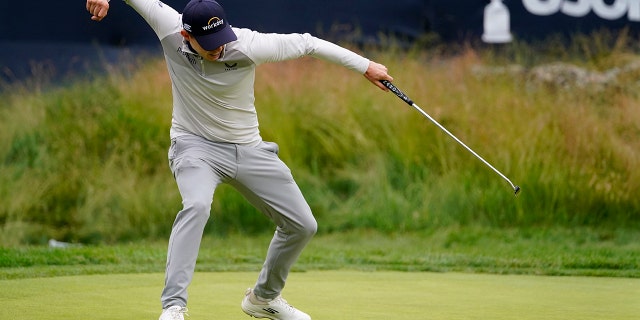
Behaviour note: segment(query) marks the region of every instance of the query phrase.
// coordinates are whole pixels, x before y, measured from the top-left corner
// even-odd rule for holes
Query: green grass
[[[524,276],[503,276],[451,273],[421,273],[333,271],[292,272],[284,295],[293,305],[309,313],[315,319],[449,319],[484,319],[507,320],[515,319],[602,320],[636,320],[640,307],[636,302],[640,289],[640,279]],[[0,318],[8,320],[105,319],[156,319],[160,313],[159,294],[163,281],[162,273],[151,274],[74,276],[39,279],[0,280],[3,289],[0,295],[3,306],[0,310]],[[249,319],[239,308],[244,289],[252,285],[258,273],[253,272],[222,272],[208,273],[200,272],[195,275],[193,284],[190,288],[189,314],[191,319]]]
[[[440,130],[392,94],[375,89],[363,77],[326,62],[308,59],[262,66],[258,69],[256,94],[262,137],[279,143],[282,158],[290,167],[320,224],[328,232],[375,229],[384,232],[427,232],[450,227],[531,228],[591,228],[603,230],[638,229],[640,218],[640,126],[637,69],[602,87],[566,87],[537,82],[527,73],[477,75],[477,67],[507,66],[518,62],[526,71],[545,61],[523,59],[530,50],[518,43],[506,57],[468,48],[448,57],[427,51],[373,50],[366,55],[388,66],[396,84],[431,115],[523,189],[515,199],[509,185]],[[0,218],[0,242],[4,246],[45,243],[50,238],[94,245],[166,238],[181,202],[166,161],[171,110],[170,85],[163,62],[155,58],[134,71],[111,69],[107,74],[62,87],[34,87],[18,84],[0,92]],[[271,233],[272,225],[232,189],[225,186],[216,192],[208,234]],[[603,71],[624,67],[639,59],[632,48],[620,45],[607,52],[580,42],[569,53],[584,47],[585,54],[568,60],[587,70]]]
[[[333,234],[321,233],[311,242],[294,267],[294,271],[335,270],[434,272],[453,272],[506,274],[600,276],[640,278],[640,233],[632,230],[621,230],[604,232],[588,229],[525,229],[451,228],[429,233],[400,233],[388,234],[375,231],[356,231]],[[12,279],[91,274],[163,272],[166,253],[166,242],[159,241],[105,246],[88,246],[56,249],[39,246],[0,249],[0,279]],[[204,237],[196,269],[201,272],[228,271],[258,271],[262,264],[270,236],[265,234],[261,236],[231,235],[223,237]]]

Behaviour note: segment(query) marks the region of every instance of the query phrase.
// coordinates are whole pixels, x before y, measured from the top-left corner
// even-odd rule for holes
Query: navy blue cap
[[[237,37],[231,28],[227,20],[222,6],[215,1],[211,0],[191,0],[185,7],[182,14],[182,18],[183,28],[193,36],[204,50],[213,50],[227,43],[237,40]]]

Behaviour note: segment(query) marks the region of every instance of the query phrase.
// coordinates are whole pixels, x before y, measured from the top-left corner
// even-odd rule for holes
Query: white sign
[[[486,6],[484,10],[484,24],[483,22],[484,32],[482,36],[482,40],[487,43],[506,43],[512,41],[512,36],[510,32],[510,14],[508,9],[502,2],[502,0],[492,0],[491,3]]]

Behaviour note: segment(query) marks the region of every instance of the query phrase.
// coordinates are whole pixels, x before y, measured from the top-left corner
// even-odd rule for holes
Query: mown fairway
[[[365,272],[355,271],[312,271],[292,274],[284,295],[290,303],[310,313],[314,320],[329,319],[392,319],[397,320],[412,319],[546,319],[614,320],[637,319],[640,309],[637,299],[640,294],[640,279],[578,277],[510,276],[450,273]],[[156,319],[159,314],[159,294],[163,280],[163,274],[93,275],[0,281],[1,293],[0,320],[28,319],[46,320],[105,319]],[[191,298],[189,315],[191,319],[250,319],[238,308],[245,288],[253,283],[257,274],[253,272],[223,272],[219,273],[197,273],[190,291]]]

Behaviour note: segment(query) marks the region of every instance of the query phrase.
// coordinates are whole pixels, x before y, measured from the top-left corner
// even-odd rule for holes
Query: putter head
[[[514,191],[514,195],[517,196],[520,191],[520,187],[519,186],[515,186]]]

